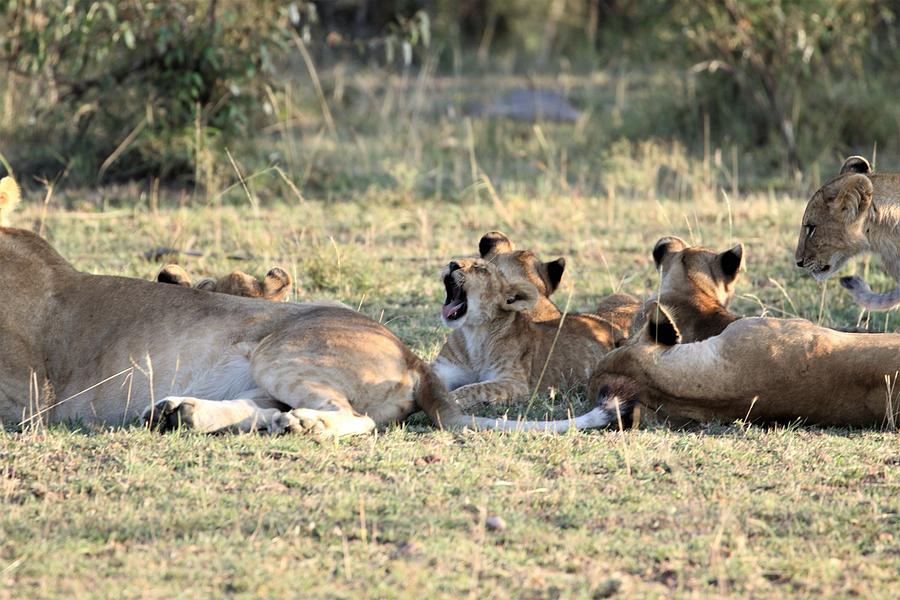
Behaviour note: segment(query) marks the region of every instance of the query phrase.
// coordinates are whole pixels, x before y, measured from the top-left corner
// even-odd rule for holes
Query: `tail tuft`
[[[631,428],[633,423],[634,410],[639,400],[641,388],[637,382],[625,376],[611,376],[604,378],[604,383],[598,392],[597,399],[597,406],[609,414],[611,426],[618,426],[619,418],[623,429]]]

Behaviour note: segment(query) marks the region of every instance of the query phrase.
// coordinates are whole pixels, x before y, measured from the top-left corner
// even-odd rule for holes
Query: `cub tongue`
[[[455,315],[463,305],[463,301],[459,300],[455,300],[450,303],[443,306],[442,309],[442,316],[448,319]]]

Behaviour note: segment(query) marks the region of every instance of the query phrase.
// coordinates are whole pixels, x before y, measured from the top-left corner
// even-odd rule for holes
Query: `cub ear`
[[[538,300],[539,294],[537,288],[531,283],[525,280],[522,280],[517,282],[508,284],[504,291],[504,300],[500,308],[504,310],[519,312],[533,308]]]
[[[160,271],[157,277],[157,282],[190,287],[191,283],[191,279],[185,270],[177,264],[168,264]]]
[[[547,270],[549,287],[547,291],[548,295],[553,293],[558,288],[564,273],[566,265],[566,259],[562,257],[555,260],[545,263]]]
[[[743,247],[740,243],[732,248],[718,255],[718,261],[727,282],[734,281],[743,266]]]
[[[651,340],[657,344],[667,346],[673,346],[681,343],[682,338],[679,330],[671,314],[668,309],[656,301],[649,302],[646,309],[647,317],[647,334]]]
[[[683,250],[688,247],[687,243],[681,239],[675,236],[666,236],[657,241],[653,249],[652,254],[657,270],[661,267],[663,261],[667,255]]]
[[[871,165],[864,157],[856,155],[847,158],[842,165],[840,172],[841,175],[848,173],[868,174],[873,172]]]
[[[504,233],[497,231],[491,231],[483,235],[479,243],[479,252],[482,259],[488,260],[497,254],[509,252],[513,251],[514,247],[510,239]]]
[[[854,174],[849,176],[835,198],[834,208],[847,223],[852,223],[858,219],[866,216],[872,204],[873,188],[871,180],[863,174]]]
[[[293,283],[290,275],[285,271],[277,266],[269,270],[264,279],[262,287],[264,298],[275,301],[282,301],[286,300],[290,292]]]

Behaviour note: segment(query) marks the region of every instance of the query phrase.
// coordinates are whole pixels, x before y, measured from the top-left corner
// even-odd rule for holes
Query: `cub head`
[[[808,202],[803,217],[795,257],[797,266],[806,269],[817,281],[825,280],[839,270],[849,258],[867,249],[869,245],[866,234],[867,224],[877,211],[873,203],[873,185],[868,176],[873,171],[867,160],[854,155],[846,160],[839,175],[828,181],[816,191]]]
[[[479,253],[481,258],[496,265],[508,280],[526,279],[534,285],[542,297],[549,297],[558,288],[564,273],[566,265],[566,259],[561,257],[548,262],[541,261],[533,252],[526,250],[516,250],[510,239],[504,234],[498,231],[492,231],[484,234],[479,243]]]
[[[736,282],[743,265],[743,247],[740,243],[726,251],[719,253],[703,247],[691,247],[681,239],[673,236],[669,236],[660,239],[655,245],[652,253],[657,269],[661,272],[660,299],[665,300],[701,302],[706,305],[714,303],[726,308],[734,295]]]
[[[264,299],[272,301],[287,301],[293,282],[289,274],[279,267],[273,267],[261,281],[241,271],[236,271],[227,276],[218,279],[210,278],[204,278],[192,286],[197,289],[237,296]],[[162,269],[156,278],[158,282],[191,287],[193,282],[187,272],[180,265],[170,264]]]
[[[515,313],[525,311],[534,307],[539,295],[537,288],[529,281],[524,279],[508,280],[496,265],[481,259],[459,259],[450,262],[441,274],[446,292],[446,298],[442,310],[442,320],[447,327],[457,329],[466,325],[475,326],[482,325]]]

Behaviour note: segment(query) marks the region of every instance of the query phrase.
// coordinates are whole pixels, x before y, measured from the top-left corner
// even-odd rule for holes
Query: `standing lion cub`
[[[829,180],[816,191],[808,202],[804,213],[795,256],[797,266],[806,269],[815,279],[822,281],[832,276],[852,257],[865,252],[873,252],[880,255],[885,269],[900,284],[900,173],[875,173],[867,160],[859,156],[846,158],[838,176]],[[841,285],[847,289],[857,304],[871,310],[887,310],[900,306],[900,286],[886,293],[874,293],[866,282],[855,275],[841,278]]]

